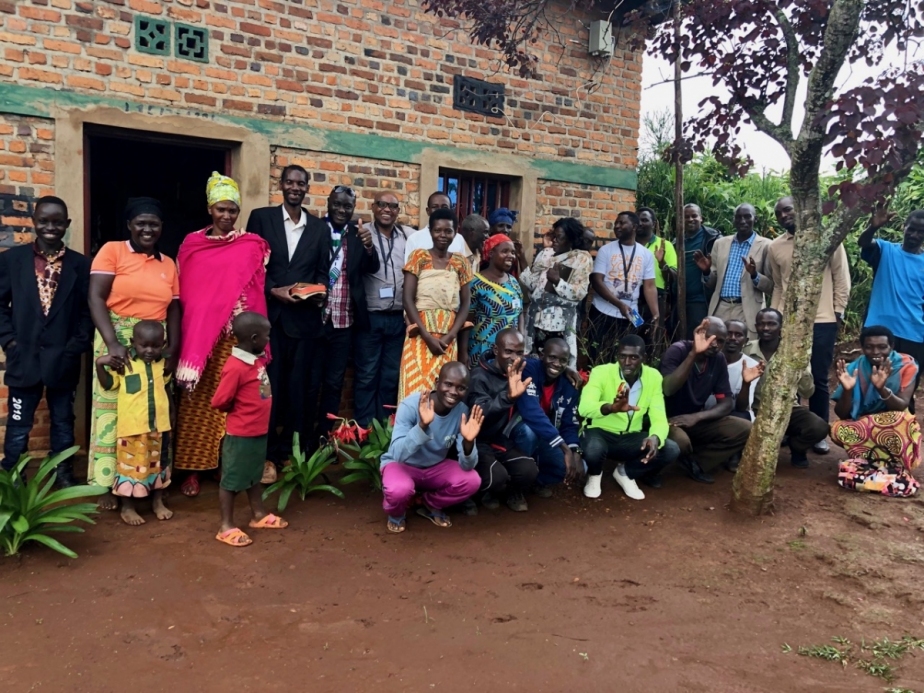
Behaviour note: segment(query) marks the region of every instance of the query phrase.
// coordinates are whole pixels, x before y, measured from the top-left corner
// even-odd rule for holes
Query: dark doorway
[[[164,207],[164,229],[159,245],[162,252],[174,259],[185,235],[209,225],[205,190],[207,179],[214,170],[230,176],[232,143],[177,136],[167,136],[117,128],[87,127],[85,134],[85,158],[87,168],[86,195],[86,223],[87,253],[92,257],[105,242],[129,238],[123,213],[126,201],[130,197],[146,196],[157,198]]]

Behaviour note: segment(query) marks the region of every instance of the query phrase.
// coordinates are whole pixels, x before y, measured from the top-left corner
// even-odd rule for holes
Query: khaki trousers
[[[732,319],[739,320],[747,326],[749,339],[753,341],[758,339],[757,334],[755,329],[755,325],[749,324],[746,318],[742,303],[731,303],[720,299],[715,309],[714,316],[720,319],[724,322]]]
[[[704,471],[708,472],[728,460],[731,456],[741,452],[750,434],[751,422],[731,415],[720,419],[702,422],[690,427],[680,428],[671,424],[668,438],[676,443],[680,449],[681,456],[691,456],[696,460]]]

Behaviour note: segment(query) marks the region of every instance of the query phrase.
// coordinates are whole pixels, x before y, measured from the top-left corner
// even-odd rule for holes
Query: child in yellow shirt
[[[113,368],[111,355],[103,355],[96,360],[97,376],[104,390],[117,391],[117,427],[116,470],[112,493],[121,499],[121,517],[128,525],[137,526],[145,522],[135,508],[133,499],[151,496],[153,513],[160,520],[170,519],[174,513],[164,505],[163,491],[170,483],[169,461],[164,460],[168,447],[164,444],[171,427],[171,402],[166,388],[170,378],[164,371],[165,330],[158,321],[142,320],[134,326],[131,341],[130,359],[124,368]]]

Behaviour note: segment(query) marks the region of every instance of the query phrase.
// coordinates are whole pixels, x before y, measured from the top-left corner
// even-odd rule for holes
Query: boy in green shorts
[[[222,371],[220,382],[211,403],[212,407],[227,413],[226,432],[222,447],[222,472],[219,495],[221,510],[221,527],[215,539],[231,546],[240,547],[250,545],[253,541],[233,523],[234,499],[239,492],[246,491],[253,518],[249,524],[249,528],[282,529],[289,525],[284,519],[265,511],[262,501],[262,488],[260,484],[267,452],[267,445],[272,399],[264,352],[269,340],[270,324],[267,318],[255,312],[244,312],[233,318],[232,329],[238,344],[233,350]]]

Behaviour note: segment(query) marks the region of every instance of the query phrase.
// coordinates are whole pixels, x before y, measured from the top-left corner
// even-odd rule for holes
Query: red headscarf
[[[498,234],[491,236],[484,242],[482,256],[486,260],[490,258],[492,250],[502,243],[506,242],[513,243],[513,240],[505,234]]]

